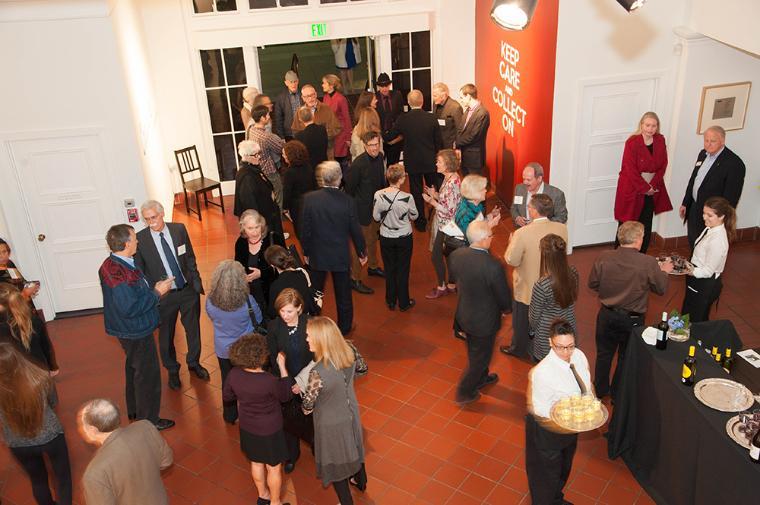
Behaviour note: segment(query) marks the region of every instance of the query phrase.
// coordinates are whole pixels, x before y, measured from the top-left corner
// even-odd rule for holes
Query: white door
[[[614,204],[618,175],[620,170],[624,144],[635,128],[644,112],[653,110],[658,80],[657,76],[638,79],[599,83],[590,83],[582,87],[582,99],[579,116],[577,148],[577,174],[575,178],[573,224],[570,236],[573,247],[614,241],[617,225],[614,215]]]
[[[99,135],[90,133],[67,136],[51,137],[8,141],[8,145],[28,215],[30,231],[37,240],[38,255],[44,272],[42,281],[52,300],[55,313],[102,307],[102,298],[97,271],[108,252],[105,242],[105,233],[113,221],[110,191],[106,175],[106,165]]]

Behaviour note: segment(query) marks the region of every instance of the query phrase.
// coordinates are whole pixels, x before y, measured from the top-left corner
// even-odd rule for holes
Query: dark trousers
[[[27,474],[31,481],[33,495],[38,505],[72,505],[72,483],[69,456],[64,434],[60,434],[48,443],[39,446],[10,448],[10,451]],[[57,501],[53,500],[48,482],[48,473],[44,458],[45,453],[48,457],[54,474],[57,491]]]
[[[602,306],[598,312],[595,335],[597,351],[594,380],[594,386],[598,397],[602,397],[610,393],[614,399],[622,369],[626,348],[632,329],[645,323],[643,315],[633,315],[621,312]],[[613,358],[616,352],[618,353],[617,363],[612,382],[610,387],[610,372]]]
[[[548,431],[539,425],[529,413],[526,417],[526,469],[530,493],[533,505],[561,505],[564,501],[563,489],[571,472],[572,462],[577,446],[577,434],[559,434]]]
[[[386,157],[386,161],[388,166],[395,164],[399,162],[403,146],[403,141],[392,145],[384,141],[383,144],[383,151]]]
[[[685,295],[681,312],[683,314],[689,314],[690,318],[690,322],[700,322],[709,320],[709,314],[712,306],[718,298],[722,290],[722,282],[721,277],[697,278],[687,275]]]
[[[350,490],[349,479],[344,479],[344,480],[331,483],[339,499],[339,505],[353,505],[354,502]],[[365,466],[366,465],[362,464],[360,470],[352,477],[359,486],[365,486],[367,482],[367,476]]]
[[[343,271],[339,272],[331,271],[335,296],[337,315],[337,324],[343,335],[349,334],[353,321],[353,306],[351,288],[351,280],[349,271]],[[315,289],[324,292],[324,288],[326,277],[328,272],[325,271],[311,270],[311,279]]]
[[[468,359],[468,363],[457,387],[456,398],[457,401],[467,401],[477,396],[479,387],[484,384],[489,373],[489,365],[492,357],[495,340],[495,335],[483,337],[473,335],[466,332],[466,343]]]
[[[703,206],[698,206],[694,201],[689,210],[687,217],[687,237],[690,248],[693,252],[695,242],[704,229],[705,227],[703,216]]]
[[[644,225],[644,231],[643,242],[639,252],[646,254],[651,240],[652,224],[654,213],[654,197],[647,195],[644,198],[644,205],[637,221]],[[615,243],[615,248],[619,247],[619,242],[616,232]],[[620,220],[618,228],[624,223]]]
[[[160,408],[161,392],[160,368],[153,333],[136,339],[119,338],[120,343],[126,354],[125,369],[126,380],[125,387],[127,409],[128,415],[133,415],[137,420],[146,419],[154,423],[158,421]]]
[[[410,268],[413,246],[413,236],[410,234],[403,237],[396,238],[380,237],[380,246],[383,263],[385,267],[386,303],[394,305],[397,303],[400,308],[407,308],[410,302],[409,291],[409,280]]]
[[[446,277],[447,267],[445,259],[443,255],[443,244],[445,235],[442,231],[438,230],[435,237],[431,253],[431,258],[437,278],[437,286],[443,286],[446,282]],[[453,283],[451,280],[448,281]]]
[[[186,285],[182,290],[169,292],[159,301],[159,313],[161,322],[159,329],[159,344],[161,360],[164,367],[171,372],[177,372],[180,366],[176,358],[176,351],[174,343],[174,338],[177,318],[178,314],[185,330],[188,350],[186,360],[188,367],[195,367],[199,365],[200,351],[201,347],[200,340],[200,296],[190,285]]]
[[[223,401],[223,418],[225,422],[234,423],[238,418],[237,400],[227,401]],[[221,374],[223,388],[226,380],[226,379],[233,366],[230,360],[226,358],[217,357]]]
[[[410,193],[412,194],[418,213],[417,223],[425,224],[427,221],[425,214],[425,208],[424,201],[422,197],[423,187],[423,178],[426,185],[438,188],[440,184],[441,176],[436,172],[429,172],[424,174],[420,173],[408,174]]]
[[[513,333],[511,346],[515,355],[520,356],[527,356],[530,346],[530,334],[529,311],[529,305],[513,300],[512,307],[512,323]]]

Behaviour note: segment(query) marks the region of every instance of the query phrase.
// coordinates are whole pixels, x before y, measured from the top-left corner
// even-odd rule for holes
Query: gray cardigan
[[[381,237],[390,238],[397,238],[406,236],[412,234],[412,229],[411,222],[417,219],[418,213],[414,200],[410,194],[395,188],[390,187],[385,189],[376,191],[374,195],[373,218],[377,221],[381,222],[380,231]]]

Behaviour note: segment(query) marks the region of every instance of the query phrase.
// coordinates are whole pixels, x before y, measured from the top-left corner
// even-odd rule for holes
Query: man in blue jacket
[[[137,239],[133,226],[118,223],[107,230],[106,241],[111,252],[98,271],[103,295],[105,329],[107,334],[117,337],[126,355],[126,401],[129,420],[148,419],[159,431],[174,426],[173,420],[159,418],[161,392],[160,371],[155,341],[153,334],[159,323],[158,301],[171,289],[173,277],[157,282],[152,289],[148,284],[143,273],[135,265],[133,257],[137,249]]]

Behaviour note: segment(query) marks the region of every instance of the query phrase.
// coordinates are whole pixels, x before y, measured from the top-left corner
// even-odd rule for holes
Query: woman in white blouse
[[[686,290],[682,310],[682,314],[689,314],[691,322],[708,321],[711,305],[717,300],[722,289],[721,275],[724,269],[729,247],[729,242],[735,238],[736,215],[734,209],[724,197],[711,197],[705,203],[703,210],[703,217],[706,227],[696,240],[691,260],[694,266],[686,280]]]

